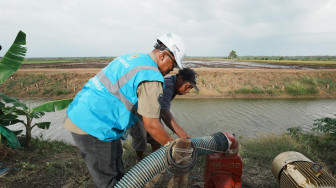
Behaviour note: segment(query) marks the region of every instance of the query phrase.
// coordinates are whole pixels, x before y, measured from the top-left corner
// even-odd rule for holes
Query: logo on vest
[[[139,54],[136,54],[129,57],[134,58],[141,56]]]
[[[123,59],[119,57],[118,60],[123,64],[125,68],[128,68],[130,65]]]
[[[131,60],[135,58],[140,57],[140,55],[139,54],[135,54],[135,55],[130,56],[125,59],[130,60]]]
[[[103,87],[102,82],[101,84],[97,77],[94,77],[92,80],[94,84],[98,90],[102,90],[104,86]]]

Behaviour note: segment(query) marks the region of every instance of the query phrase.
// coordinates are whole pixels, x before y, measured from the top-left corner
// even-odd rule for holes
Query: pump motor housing
[[[312,162],[311,160],[302,154],[294,151],[289,151],[280,154],[276,157],[274,159],[272,163],[272,171],[273,175],[280,185],[280,188],[298,188],[305,187],[309,188],[322,187],[324,188],[329,187],[336,187],[336,179],[324,169],[322,167],[320,164]]]

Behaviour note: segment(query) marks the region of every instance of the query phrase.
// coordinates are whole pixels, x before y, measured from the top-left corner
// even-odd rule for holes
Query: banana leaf
[[[5,127],[1,125],[0,126],[0,134],[6,138],[10,147],[15,149],[16,148],[20,148],[21,146],[19,141],[16,136],[12,131]]]
[[[24,121],[16,119],[12,120],[1,120],[0,123],[4,126],[15,125],[13,124],[19,123],[23,123]]]
[[[7,108],[1,108],[0,106],[0,124],[4,126],[7,126],[21,122],[23,122],[22,120],[16,119],[19,117],[15,114],[9,113],[8,115],[7,110]]]
[[[41,123],[36,123],[37,126],[42,129],[49,129],[51,122],[39,122]]]
[[[54,112],[58,110],[62,110],[68,107],[68,106],[72,101],[74,99],[67,99],[63,100],[58,100],[45,103],[34,108],[33,107],[33,111],[40,112]]]
[[[12,125],[19,122],[23,122],[21,120],[17,119],[18,117],[17,115],[9,114],[4,114],[0,115],[0,124],[4,125],[2,126],[7,126]]]
[[[30,114],[29,117],[32,118],[40,118],[44,116],[46,114],[43,112],[37,112],[33,110]]]
[[[1,102],[1,98],[5,103],[9,103],[13,104],[16,107],[20,107],[25,110],[29,109],[28,108],[26,104],[20,101],[16,98],[14,97],[10,97],[0,92],[0,100]]]
[[[18,135],[22,133],[24,131],[22,130],[17,130],[15,131],[11,131],[16,135]]]
[[[13,44],[12,45],[3,57],[0,62],[0,73],[1,71],[0,78],[0,84],[1,84],[10,76],[18,70],[22,63],[24,59],[27,50],[28,49],[22,45],[26,45],[26,35],[24,32],[20,31],[19,32]]]

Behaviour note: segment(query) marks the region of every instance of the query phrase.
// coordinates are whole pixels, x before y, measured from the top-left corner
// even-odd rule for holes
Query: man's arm
[[[163,126],[159,120],[160,114],[160,105],[158,99],[159,96],[162,95],[163,91],[162,82],[158,82],[154,81],[156,82],[144,82],[139,85],[137,90],[138,100],[138,113],[143,116],[142,117],[145,130],[157,141],[161,144],[165,145],[165,144],[173,139],[166,131]]]
[[[190,138],[186,132],[181,128],[175,120],[175,119],[171,113],[170,110],[163,110],[161,109],[160,113],[160,117],[167,126],[176,134],[181,138]]]
[[[166,131],[163,126],[160,122],[158,118],[151,118],[143,116],[142,118],[143,120],[144,127],[149,134],[158,142],[163,145],[167,144],[170,141],[174,140]]]
[[[159,100],[161,108],[160,113],[160,117],[167,126],[176,134],[181,138],[189,138],[188,134],[179,126],[175,119],[170,111],[171,103],[176,94],[175,87],[177,87],[176,84],[176,76],[165,77],[165,83],[166,87],[161,98]]]

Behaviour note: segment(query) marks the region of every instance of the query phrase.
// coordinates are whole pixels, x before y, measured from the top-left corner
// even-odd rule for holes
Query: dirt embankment
[[[199,92],[192,90],[188,95],[178,97],[182,98],[336,98],[336,69],[310,70],[284,69],[235,69],[213,68],[194,68],[198,74],[198,82]],[[0,91],[10,96],[29,99],[58,99],[73,98],[86,82],[97,73],[101,69],[89,68],[84,69],[21,69],[0,86]],[[176,70],[171,74],[177,74]]]

